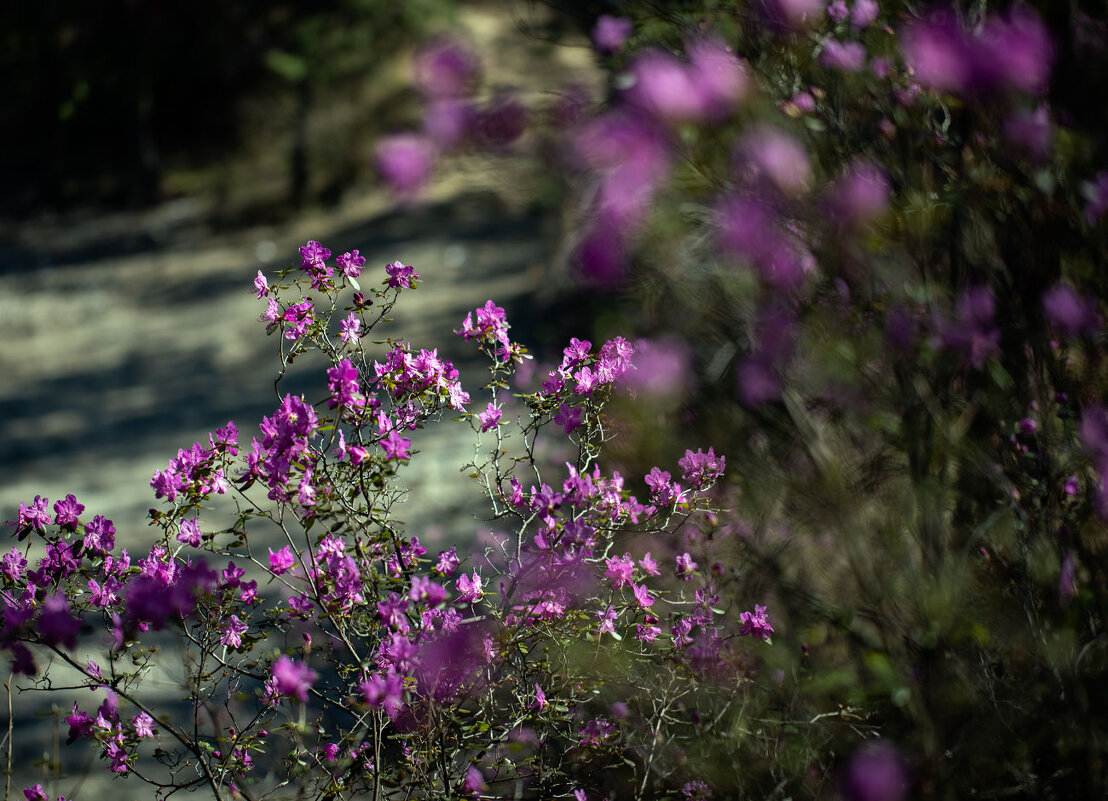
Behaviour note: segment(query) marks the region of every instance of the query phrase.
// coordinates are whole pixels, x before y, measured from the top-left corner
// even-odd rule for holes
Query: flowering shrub
[[[619,336],[599,346],[574,338],[538,392],[513,396],[507,384],[529,352],[511,338],[505,311],[490,301],[467,316],[456,333],[488,357],[489,375],[478,403],[462,387],[457,369],[435,351],[388,339],[370,344],[401,293],[418,289],[419,274],[399,261],[386,267],[377,290],[362,292],[365,260],[355,251],[335,258],[317,241],[300,248],[300,266],[254,282],[267,328],[281,345],[281,369],[311,350],[327,357],[318,402],[286,393],[247,444],[233,421],[177,454],[150,482],[164,509],[150,512],[158,541],[142,556],[116,547],[113,521],[93,515],[72,495],[53,503],[36,496],[11,522],[21,543],[3,557],[3,645],[15,670],[46,689],[55,687],[49,665],[64,662],[99,699],[90,705],[81,695],[67,718],[70,740],[92,743],[110,771],[149,783],[157,797],[205,786],[215,798],[308,797],[589,797],[615,791],[643,798],[692,781],[681,746],[707,711],[723,717],[752,686],[757,652],[774,632],[763,605],[751,612],[723,606],[711,572],[672,545],[675,529],[704,524],[727,461],[712,450],[688,450],[671,472],[655,466],[642,482],[605,467],[606,404],[633,366],[633,347]],[[477,443],[470,468],[485,490],[497,535],[471,553],[430,553],[393,516],[402,469],[418,456],[410,432],[450,414],[473,428]],[[156,664],[163,630],[179,642],[191,715],[171,715],[151,701],[144,681]],[[214,529],[206,519],[221,495],[234,501],[233,525]],[[568,446],[565,464],[546,464],[538,454],[548,440]],[[26,797],[45,797],[38,785]]]

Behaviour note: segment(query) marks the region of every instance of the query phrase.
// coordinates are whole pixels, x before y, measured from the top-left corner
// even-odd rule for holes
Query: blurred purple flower
[[[963,91],[967,86],[971,76],[970,56],[965,36],[951,12],[942,11],[932,14],[928,19],[910,24],[900,35],[906,60],[919,83],[930,88],[941,90]]]
[[[80,621],[74,618],[71,613],[68,601],[62,593],[50,597],[43,602],[42,612],[37,622],[37,631],[43,643],[49,646],[63,645],[69,650],[75,650],[77,643],[77,635],[81,627]]]
[[[378,171],[397,193],[404,196],[411,196],[429,181],[434,158],[434,149],[430,140],[422,136],[414,134],[399,134],[384,138],[377,144],[375,157]]]
[[[1053,141],[1053,131],[1047,106],[1041,105],[1033,110],[1021,109],[1014,112],[1005,120],[1004,133],[1008,141],[1023,150],[1037,162],[1044,162]]]
[[[941,318],[937,323],[938,342],[942,348],[965,351],[974,367],[980,369],[988,358],[1000,354],[1000,333],[994,324],[995,302],[989,288],[982,286],[967,289],[958,300],[956,318]]]
[[[907,770],[902,757],[891,743],[879,741],[861,746],[851,758],[842,777],[841,790],[848,801],[903,801],[908,795],[909,784]]]
[[[700,92],[701,113],[710,117],[723,116],[734,108],[747,94],[749,87],[749,78],[744,63],[721,41],[710,38],[696,40],[686,47],[690,65],[689,70],[692,79]]]
[[[920,84],[933,89],[963,92],[971,90],[988,92],[1012,89],[1034,93],[1044,92],[1049,77],[1053,48],[1047,31],[1034,11],[1021,4],[1004,16],[993,14],[988,17],[979,35],[970,36],[957,22],[951,11],[940,11],[923,20],[912,23],[901,34],[905,57]]]
[[[423,134],[441,151],[448,151],[458,146],[471,134],[475,120],[475,113],[471,105],[465,101],[450,97],[434,98],[424,109],[423,118]]]
[[[307,702],[309,691],[318,677],[317,673],[301,662],[295,662],[286,655],[282,655],[273,663],[271,678],[276,696],[294,697],[303,703]]]
[[[1045,292],[1042,299],[1044,311],[1048,319],[1065,333],[1072,336],[1082,333],[1095,333],[1097,328],[1096,300],[1083,297],[1064,284],[1060,284]]]
[[[830,39],[825,42],[823,50],[820,55],[820,64],[826,68],[847,72],[859,72],[866,64],[866,49],[861,43],[852,41],[844,42],[834,39]]]
[[[458,97],[469,94],[480,74],[480,64],[475,54],[463,43],[454,39],[440,39],[421,49],[416,55],[414,67],[416,85],[426,95],[433,98]]]
[[[632,85],[626,90],[624,96],[627,101],[650,114],[666,120],[686,120],[699,118],[704,113],[704,97],[691,70],[670,53],[659,50],[648,50],[637,56],[631,66]]]
[[[756,128],[742,137],[735,149],[735,163],[741,174],[750,182],[756,184],[770,184],[785,195],[798,195],[807,189],[811,176],[811,167],[806,149],[797,139],[771,126],[765,125]]]
[[[592,32],[592,40],[599,51],[606,53],[613,53],[619,51],[633,30],[633,21],[627,18],[610,16],[605,14],[599,17]]]
[[[826,8],[827,15],[836,23],[841,23],[848,17],[850,12],[844,0],[834,0]]]
[[[687,345],[675,339],[666,338],[655,340],[639,340],[635,342],[635,368],[623,374],[619,382],[643,395],[655,397],[683,395],[689,387],[691,379],[690,366],[692,355]]]
[[[881,168],[869,161],[859,160],[851,165],[846,175],[835,183],[831,190],[830,209],[834,217],[843,225],[853,226],[873,221],[883,216],[888,209],[890,197],[890,188],[886,174]]]
[[[1017,5],[1004,17],[994,14],[989,16],[973,50],[975,79],[981,88],[1012,88],[1031,93],[1040,93],[1045,90],[1049,78],[1053,49],[1048,32],[1036,13],[1027,6]]]
[[[503,94],[496,97],[484,108],[477,113],[474,124],[475,135],[486,145],[496,148],[505,148],[521,137],[526,129],[528,118],[527,108],[514,96]]]
[[[479,795],[486,786],[483,774],[476,766],[471,764],[467,770],[463,785],[464,790],[475,797]]]
[[[879,13],[879,9],[877,0],[855,0],[851,12],[851,23],[854,28],[858,30],[863,30],[871,25],[877,18]]]

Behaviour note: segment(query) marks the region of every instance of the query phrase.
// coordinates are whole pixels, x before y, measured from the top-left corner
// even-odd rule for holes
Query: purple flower
[[[48,510],[49,502],[47,498],[36,495],[30,507],[21,502],[19,512],[16,521],[6,521],[4,525],[15,525],[18,535],[37,529],[43,529],[50,524],[51,520]]]
[[[633,28],[632,20],[622,17],[616,17],[606,14],[599,16],[592,32],[592,39],[598,50],[607,53],[613,53],[619,51],[623,46],[627,38],[631,35]]]
[[[537,708],[540,713],[544,711],[548,705],[548,702],[545,694],[541,686],[537,683],[535,683],[535,698],[531,705],[531,708]]]
[[[421,49],[416,55],[414,67],[416,85],[426,95],[433,98],[457,97],[469,94],[480,73],[480,67],[476,56],[461,42],[455,39],[440,39]]]
[[[1014,112],[1005,120],[1004,131],[1006,139],[1024,151],[1037,162],[1045,161],[1053,141],[1054,130],[1051,123],[1047,105],[1041,105],[1033,110],[1021,109]]]
[[[627,101],[650,114],[665,120],[688,120],[700,118],[704,112],[704,97],[691,70],[674,56],[662,50],[648,50],[637,56],[631,67],[632,86],[624,93]]]
[[[463,789],[468,793],[475,797],[479,795],[486,787],[483,774],[476,766],[471,764],[467,769],[466,775],[463,784]]]
[[[487,146],[495,148],[505,148],[521,137],[526,130],[528,115],[526,107],[514,96],[501,94],[491,100],[488,105],[477,113],[473,126],[476,137]]]
[[[1095,333],[1097,326],[1096,304],[1094,300],[1083,297],[1067,286],[1060,283],[1043,294],[1043,307],[1047,318],[1066,334],[1072,336],[1082,333]]]
[[[697,40],[687,46],[690,76],[701,93],[700,100],[703,114],[710,117],[723,116],[732,110],[746,95],[749,89],[749,78],[745,66],[723,42],[712,38]]]
[[[269,286],[266,277],[262,271],[258,270],[257,275],[254,281],[254,286],[259,299],[267,295],[269,291]]]
[[[859,160],[851,165],[847,174],[832,186],[830,196],[830,210],[834,217],[847,227],[851,227],[871,222],[883,216],[888,209],[890,197],[890,189],[887,176],[881,168],[869,161]]]
[[[678,464],[683,470],[683,480],[695,486],[701,486],[706,483],[720,478],[725,471],[726,461],[725,457],[716,455],[710,446],[706,454],[699,448],[695,454],[687,448],[684,456],[678,460]]]
[[[820,56],[820,62],[824,67],[845,72],[858,72],[865,66],[866,58],[866,51],[864,46],[857,42],[841,42],[835,39],[829,39],[825,44]]]
[[[767,616],[767,606],[756,604],[754,612],[745,611],[739,615],[740,629],[739,634],[743,636],[752,635],[769,642],[774,630]]]
[[[388,276],[388,286],[391,288],[413,288],[413,280],[421,278],[419,274],[415,272],[412,266],[404,265],[400,261],[396,261],[384,267]]]
[[[937,12],[928,19],[914,23],[902,32],[900,38],[907,63],[914,73],[916,80],[924,86],[939,90],[963,91],[968,85],[972,75],[972,67],[965,36],[950,12]]]
[[[615,625],[618,613],[612,606],[608,606],[606,610],[597,612],[596,616],[599,622],[599,634],[608,633],[615,634]]]
[[[967,354],[973,367],[980,369],[988,358],[1000,354],[1000,333],[994,324],[995,302],[988,287],[978,286],[967,289],[958,300],[956,319],[943,318],[937,321],[938,342],[941,346],[950,349],[960,350]]]
[[[73,494],[68,494],[64,500],[60,500],[55,502],[53,507],[56,514],[54,520],[57,525],[62,528],[71,531],[75,531],[79,520],[79,515],[85,510],[85,506],[79,503]]]
[[[343,254],[337,257],[336,263],[339,268],[347,277],[356,278],[361,274],[361,269],[365,263],[365,258],[359,255],[359,250],[354,250]]]
[[[286,697],[294,697],[303,703],[307,702],[309,691],[318,677],[317,673],[301,662],[295,662],[286,655],[282,655],[273,663],[271,675],[272,686],[276,695]]]
[[[687,551],[675,557],[676,568],[675,575],[687,581],[691,579],[698,565]]]
[[[187,519],[180,522],[180,530],[177,536],[177,541],[194,547],[200,547],[202,542],[201,537],[201,532],[197,518]]]
[[[384,438],[380,440],[380,444],[385,454],[386,459],[390,460],[405,461],[410,459],[411,455],[409,449],[411,445],[411,439],[402,437],[394,429],[389,431],[388,435]]]
[[[795,138],[769,125],[761,125],[742,137],[737,146],[735,155],[738,168],[746,179],[755,184],[767,184],[787,195],[797,195],[807,190],[811,177],[811,168],[806,148]]]
[[[441,575],[445,577],[451,576],[460,564],[460,560],[457,555],[455,546],[447,550],[440,553],[436,565],[435,570]]]
[[[849,16],[849,10],[844,0],[835,0],[828,5],[826,10],[829,17],[836,23],[841,23]]]
[[[902,801],[908,797],[909,783],[906,767],[897,749],[889,742],[877,741],[862,746],[851,757],[841,781],[841,790],[847,801]]]
[[[402,677],[391,669],[384,674],[374,674],[359,684],[365,703],[373,709],[384,709],[391,718],[395,718],[404,707],[403,694],[404,687]]]
[[[354,312],[350,312],[348,316],[344,320],[340,321],[340,337],[343,342],[347,342],[356,341],[359,337],[361,322]]]
[[[270,571],[275,575],[280,575],[288,571],[292,567],[295,562],[295,557],[290,547],[287,544],[276,553],[269,549],[269,557]]]
[[[502,416],[502,410],[496,407],[494,403],[490,402],[487,406],[486,410],[478,415],[479,420],[481,424],[481,432],[483,433],[497,427]]]
[[[621,557],[611,557],[606,560],[606,566],[605,576],[611,580],[611,585],[613,589],[617,590],[625,586],[631,585],[634,566],[634,561],[628,552]]]
[[[17,582],[22,576],[28,564],[27,560],[18,549],[13,546],[10,552],[4,555],[0,561],[2,573],[13,582]]]
[[[114,548],[114,537],[116,530],[112,522],[101,515],[96,515],[91,522],[85,524],[84,549],[105,554]]]
[[[235,648],[239,648],[242,644],[241,635],[248,630],[248,624],[239,620],[237,615],[232,614],[226,622],[221,632],[220,640],[221,644]]]
[[[554,420],[556,425],[562,426],[565,434],[570,434],[578,427],[582,424],[583,416],[583,409],[580,407],[570,407],[563,403],[555,415]]]
[[[473,603],[481,597],[482,593],[482,579],[475,570],[472,575],[472,579],[463,573],[456,582],[456,587],[459,593],[459,601],[462,603]]]
[[[49,797],[40,783],[24,788],[24,793],[26,801],[50,801]]]
[[[423,115],[423,131],[426,136],[442,152],[449,151],[463,142],[472,132],[477,120],[477,113],[471,104],[452,98],[435,98],[425,107]]]
[[[851,23],[854,28],[858,30],[863,30],[875,22],[879,14],[879,8],[877,0],[855,0],[851,12]]]
[[[154,724],[154,720],[147,712],[143,712],[135,716],[132,721],[135,734],[138,738],[154,737],[155,733]]]
[[[37,630],[42,642],[49,646],[63,645],[69,650],[75,650],[77,643],[77,636],[82,624],[72,616],[68,600],[61,594],[56,594],[44,601],[42,611],[37,623]]]
[[[434,149],[432,143],[424,137],[414,134],[398,134],[382,139],[378,144],[376,150],[376,166],[383,179],[401,196],[410,197],[426,184],[430,178],[434,157]]]

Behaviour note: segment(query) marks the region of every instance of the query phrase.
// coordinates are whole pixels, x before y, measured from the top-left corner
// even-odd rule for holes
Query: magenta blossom
[[[592,32],[592,39],[598,50],[607,53],[613,53],[621,50],[627,38],[632,34],[633,24],[629,18],[617,17],[605,14],[600,15]]]
[[[739,634],[744,636],[751,635],[756,636],[763,640],[768,642],[774,632],[773,627],[767,617],[767,606],[756,604],[754,612],[745,611],[740,614],[739,621],[741,625]]]
[[[317,673],[301,662],[295,662],[286,655],[282,655],[272,664],[271,682],[275,695],[280,696],[294,698],[303,703],[307,702],[310,689],[318,677]]]

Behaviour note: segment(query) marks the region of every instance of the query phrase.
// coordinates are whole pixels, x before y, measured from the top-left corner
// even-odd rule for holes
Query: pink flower
[[[698,566],[689,553],[687,552],[676,556],[676,576],[683,577],[686,581],[691,579],[693,573]]]
[[[475,570],[472,575],[472,579],[463,573],[456,582],[456,586],[460,594],[458,599],[463,603],[474,603],[482,596],[482,579]]]
[[[611,557],[606,560],[607,567],[605,572],[605,576],[611,579],[612,588],[617,590],[623,587],[631,584],[634,566],[634,562],[629,553],[625,553],[622,557]]]
[[[658,569],[657,563],[652,557],[650,552],[647,552],[642,559],[638,563],[648,576],[659,576],[660,572]]]
[[[768,619],[766,606],[756,604],[754,612],[747,611],[740,614],[739,619],[741,626],[739,634],[744,636],[753,635],[758,637],[765,641],[769,641],[774,631],[773,627]]]
[[[132,721],[136,737],[143,738],[155,736],[154,720],[147,712],[142,712],[134,717]]]
[[[394,430],[389,431],[388,436],[381,440],[380,444],[385,453],[386,459],[392,460],[403,461],[409,460],[411,457],[409,450],[412,441],[408,438],[402,437]]]
[[[613,53],[622,49],[624,43],[634,29],[631,19],[604,14],[599,16],[592,32],[592,39],[598,50],[607,53]]]
[[[544,692],[540,685],[537,683],[534,685],[535,689],[535,699],[530,706],[533,708],[537,708],[541,712],[545,710],[548,705],[548,702]]]
[[[434,149],[432,143],[424,137],[412,134],[398,134],[379,141],[376,151],[376,165],[379,172],[386,182],[401,196],[410,196],[425,185],[430,178],[434,156]]]
[[[254,286],[257,293],[257,298],[261,298],[267,295],[269,291],[269,287],[267,279],[261,270],[258,270],[257,275],[254,281]]]
[[[301,662],[295,662],[286,655],[282,655],[272,665],[271,681],[275,696],[294,697],[303,703],[307,702],[309,691],[318,677],[317,673]]]
[[[360,330],[361,322],[354,312],[350,312],[346,319],[340,322],[340,328],[341,330],[340,337],[343,342],[349,342],[357,339]]]
[[[201,547],[201,533],[197,518],[180,521],[180,530],[176,538],[179,542],[195,547]]]
[[[269,549],[269,560],[271,572],[275,575],[280,575],[288,571],[294,564],[295,558],[290,547],[286,545],[276,553]]]
[[[241,635],[247,631],[248,625],[244,622],[240,621],[237,615],[232,614],[227,621],[222,631],[220,640],[221,644],[235,648],[242,647]]]
[[[599,628],[599,634],[608,633],[615,634],[615,624],[618,614],[611,605],[605,611],[597,612],[596,616],[600,623]]]
[[[641,584],[636,584],[632,586],[636,602],[644,609],[649,608],[652,604],[654,599],[645,585]]]
[[[502,410],[496,407],[494,403],[490,402],[487,406],[486,410],[478,415],[479,420],[481,424],[481,432],[483,433],[497,427],[502,416]]]

